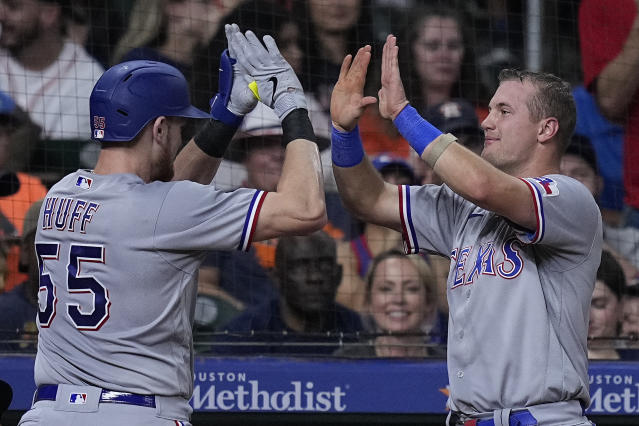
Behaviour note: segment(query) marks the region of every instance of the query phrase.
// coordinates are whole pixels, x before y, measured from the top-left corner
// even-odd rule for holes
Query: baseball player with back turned
[[[264,38],[267,50],[251,31],[242,34],[236,26],[226,26],[229,49],[222,54],[220,69],[220,91],[212,101],[210,115],[191,107],[185,79],[179,71],[166,64],[149,61],[129,61],[110,68],[97,82],[90,97],[93,137],[103,144],[95,170],[77,170],[52,187],[41,209],[35,241],[40,271],[39,341],[35,367],[37,389],[31,409],[21,419],[20,425],[188,425],[191,409],[188,402],[193,390],[193,349],[191,331],[195,303],[197,270],[208,249],[247,250],[252,242],[290,234],[307,234],[322,228],[326,220],[320,161],[301,85],[270,36]],[[258,97],[277,113],[282,123],[287,152],[278,191],[269,193],[247,188],[224,194],[209,185],[228,143],[244,116],[255,106]],[[186,117],[209,119],[199,133],[175,157],[181,145],[180,129]]]
[[[407,253],[427,250],[451,257],[447,289],[449,307],[448,364],[450,389],[448,425],[498,426],[515,425],[590,425],[583,412],[589,403],[586,344],[590,301],[601,256],[602,228],[599,211],[590,192],[576,180],[558,174],[561,155],[568,143],[575,124],[575,107],[568,84],[553,75],[504,69],[499,76],[500,84],[489,104],[489,114],[482,124],[486,139],[481,158],[456,142],[453,135],[444,134],[424,120],[407,101],[398,69],[398,49],[395,36],[388,35],[383,51],[379,107],[381,115],[392,120],[403,136],[444,181],[444,186],[395,186],[383,182],[364,155],[356,122],[365,106],[375,102],[375,98],[361,95],[370,57],[370,46],[362,47],[354,58],[346,56],[331,101],[331,116],[334,124],[332,148],[333,166],[340,194],[346,205],[362,219],[401,231]]]

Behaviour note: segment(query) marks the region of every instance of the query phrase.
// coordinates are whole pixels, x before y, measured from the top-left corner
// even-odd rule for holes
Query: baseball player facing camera
[[[602,226],[599,210],[590,192],[576,180],[559,174],[559,162],[575,126],[575,107],[568,84],[549,74],[510,70],[500,72],[500,84],[489,105],[490,112],[482,124],[486,140],[480,157],[424,120],[407,101],[399,72],[397,39],[389,34],[383,49],[379,107],[382,117],[391,118],[402,135],[443,180],[444,185],[398,186],[383,182],[364,154],[356,124],[366,105],[376,102],[376,98],[363,96],[363,88],[370,57],[370,45],[360,49],[354,58],[346,56],[331,99],[333,169],[343,202],[358,218],[401,231],[407,254],[427,250],[451,257],[446,296],[449,304],[448,369],[450,388],[448,425],[500,426],[515,425],[591,425],[582,412],[590,404],[586,340],[590,301],[601,256]]]
[[[20,425],[116,424],[187,425],[192,410],[188,403],[193,390],[193,347],[191,334],[198,268],[208,250],[247,250],[252,242],[290,234],[307,234],[322,228],[326,220],[320,161],[301,85],[270,36],[264,38],[266,49],[251,31],[242,34],[236,25],[227,25],[228,49],[221,56],[219,93],[212,99],[210,115],[191,106],[185,79],[177,69],[162,63],[146,61],[123,62],[106,71],[96,84],[90,97],[93,138],[103,144],[95,170],[78,170],[51,187],[40,212],[36,241],[40,273],[38,326],[39,338],[35,369],[36,390],[32,407],[22,418]],[[247,112],[259,101],[274,109],[282,122],[287,154],[277,192],[241,189],[226,194],[209,185],[228,143]],[[177,154],[181,144],[180,129],[187,117],[207,120],[198,134]]]

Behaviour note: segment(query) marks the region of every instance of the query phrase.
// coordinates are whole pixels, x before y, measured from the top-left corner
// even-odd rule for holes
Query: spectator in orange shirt
[[[15,242],[19,241],[20,231],[23,227],[23,223],[26,212],[34,202],[43,198],[46,194],[46,189],[39,178],[25,173],[12,171],[10,153],[14,133],[18,127],[22,125],[26,117],[21,112],[11,97],[0,91],[0,234],[6,238],[15,238]],[[4,291],[8,291],[27,278],[26,274],[20,273],[18,269],[19,257],[19,249],[18,245],[12,245],[7,255],[7,271],[4,280]]]

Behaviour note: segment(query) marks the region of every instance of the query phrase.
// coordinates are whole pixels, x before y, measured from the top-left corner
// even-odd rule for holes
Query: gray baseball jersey
[[[50,190],[41,209],[36,237],[36,247],[40,269],[39,313],[38,317],[39,337],[35,368],[35,384],[88,384],[116,391],[190,398],[193,386],[193,356],[191,331],[195,304],[197,271],[207,249],[248,250],[265,192],[251,189],[239,189],[231,193],[223,193],[211,187],[187,181],[145,183],[137,176],[130,174],[100,175],[81,170],[65,177]]]
[[[584,408],[589,404],[587,365],[587,336],[590,302],[601,256],[602,228],[600,212],[592,196],[582,184],[566,176],[550,175],[544,177],[522,179],[531,190],[537,215],[537,228],[531,232],[462,198],[446,186],[399,187],[400,210],[406,252],[411,253],[426,250],[450,256],[451,264],[447,285],[449,309],[448,370],[450,385],[450,409],[468,414],[483,413],[506,408],[520,408],[560,401],[579,400]]]

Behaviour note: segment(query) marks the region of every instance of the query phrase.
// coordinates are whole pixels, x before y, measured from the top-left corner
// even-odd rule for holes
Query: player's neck
[[[510,168],[502,168],[502,171],[513,176],[524,178],[527,177],[535,177],[559,173],[559,161],[549,160],[542,158],[533,158],[519,165],[514,165]]]
[[[134,174],[140,176],[146,182],[150,182],[150,168],[149,161],[140,162],[138,155],[132,155],[131,149],[124,147],[110,147],[108,148],[103,148],[101,152],[96,165],[94,169],[94,173],[103,175],[114,174]]]

